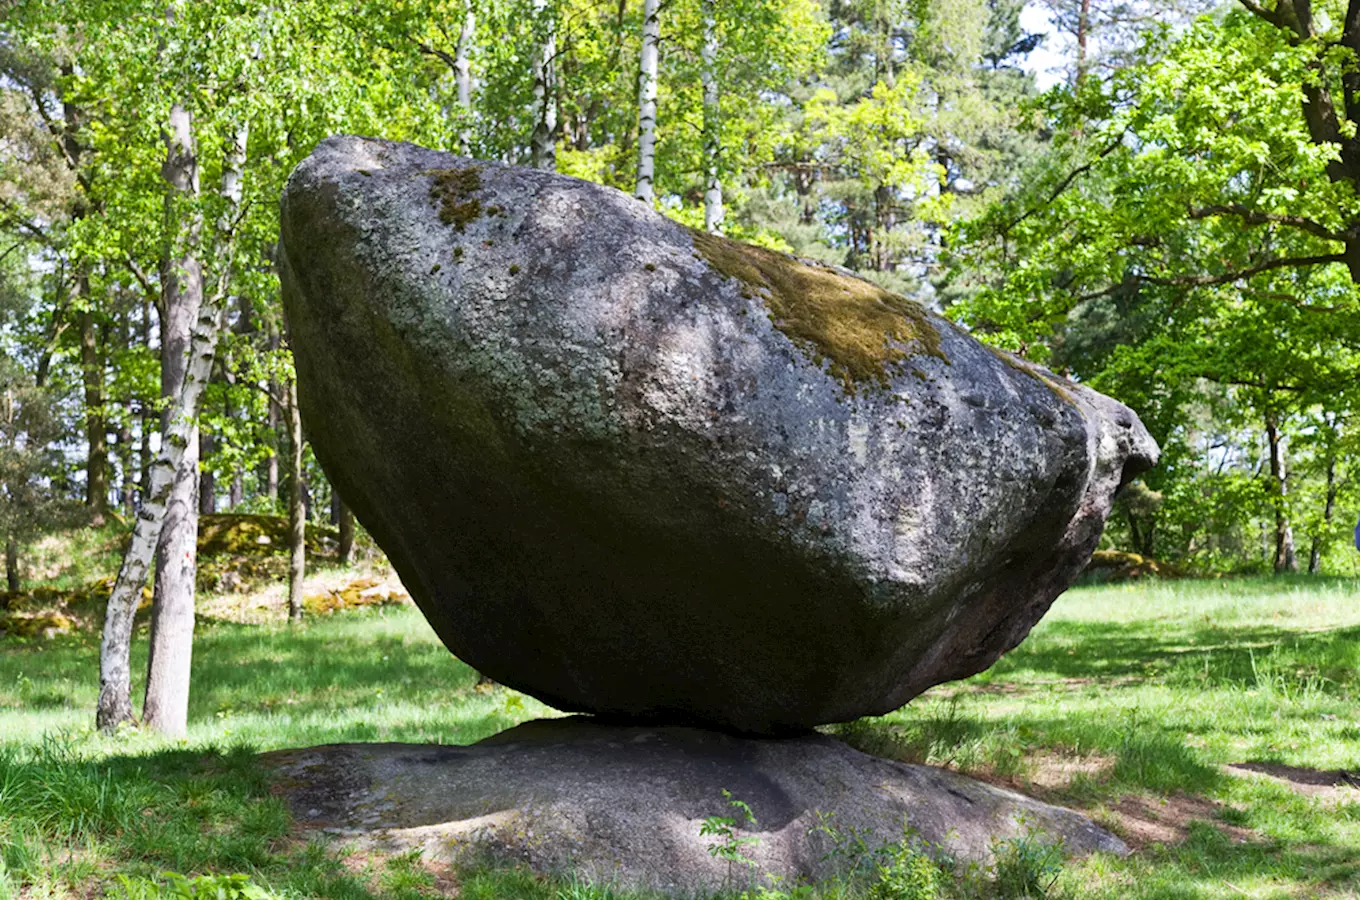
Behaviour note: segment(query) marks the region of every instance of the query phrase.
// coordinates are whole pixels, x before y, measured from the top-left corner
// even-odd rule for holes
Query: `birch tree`
[[[158,541],[148,669],[143,716],[144,724],[173,736],[183,736],[187,719],[188,686],[193,637],[197,548],[200,439],[197,402],[183,411],[186,444],[177,463],[166,503]],[[166,197],[166,247],[162,260],[161,395],[169,401],[184,390],[195,323],[203,306],[203,266],[198,252],[204,226],[199,206],[199,165],[193,113],[180,101],[172,105],[166,137],[167,151],[162,173],[170,187]],[[170,434],[168,418],[161,426],[163,442]]]
[[[303,491],[303,433],[297,397],[297,386],[295,377],[288,384],[285,404],[288,422],[290,465],[289,520],[289,540],[290,558],[288,592],[288,617],[291,624],[301,623],[303,615],[303,582],[305,575],[305,554],[306,516]]]
[[[557,130],[556,73],[557,40],[555,11],[549,4],[549,0],[534,0],[533,11],[538,38],[533,63],[534,126],[531,138],[531,160],[533,167],[550,171],[556,171],[556,134]]]
[[[655,161],[659,64],[660,23],[660,0],[644,0],[641,55],[639,81],[639,125],[638,158],[635,194],[637,199],[649,204],[654,203]]]
[[[721,233],[724,215],[721,165],[720,98],[717,69],[719,46],[716,0],[702,0],[703,38],[701,53],[701,76],[703,96],[703,128],[705,173],[704,201],[705,207],[705,230],[712,233]]]
[[[454,67],[456,74],[458,105],[462,119],[459,134],[460,153],[470,156],[472,145],[471,118],[473,113],[472,100],[472,81],[471,54],[476,32],[476,16],[473,1],[469,0],[457,43]]]

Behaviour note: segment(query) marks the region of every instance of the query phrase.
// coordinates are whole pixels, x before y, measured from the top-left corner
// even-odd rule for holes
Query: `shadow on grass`
[[[1275,681],[1275,687],[1286,686],[1290,679],[1298,680],[1299,685],[1326,692],[1349,693],[1360,675],[1360,626],[1318,631],[1302,631],[1261,626],[1195,628],[1174,630],[1151,623],[1114,623],[1055,621],[1048,623],[971,684],[976,686],[1015,680],[1020,675],[1082,683],[1115,680],[1139,681],[1192,682],[1207,687],[1260,687]]]
[[[1132,877],[1120,896],[1151,900],[1197,900],[1210,896],[1221,896],[1224,886],[1235,887],[1237,896],[1323,896],[1360,887],[1360,860],[1353,846],[1326,841],[1291,846],[1267,841],[1245,841],[1234,838],[1208,822],[1192,822],[1185,841],[1171,846],[1155,846],[1113,868],[1126,870]]]
[[[82,895],[106,879],[109,867],[132,879],[156,879],[163,873],[248,872],[261,883],[318,897],[361,900],[392,896],[423,897],[423,893],[374,891],[369,881],[346,870],[342,862],[317,846],[303,846],[290,837],[292,820],[282,801],[272,794],[268,771],[250,748],[171,750],[90,759],[80,756],[60,740],[48,740],[41,747],[0,752],[0,865],[0,871],[19,884],[65,884]],[[101,860],[93,868],[87,859]]]

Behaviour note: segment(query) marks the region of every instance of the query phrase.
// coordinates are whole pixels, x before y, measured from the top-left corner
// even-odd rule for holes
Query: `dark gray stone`
[[[738,836],[757,838],[743,850],[756,866],[735,866],[738,887],[776,875],[786,884],[823,879],[845,861],[821,824],[838,831],[845,846],[853,834],[862,837],[869,850],[901,840],[907,825],[936,853],[944,852],[961,863],[989,861],[995,841],[1022,836],[1060,844],[1070,854],[1129,852],[1123,842],[1080,815],[945,770],[870,757],[824,735],[759,740],[685,727],[621,727],[577,718],[531,722],[469,747],[391,744],[348,744],[275,752],[265,756],[304,830],[331,835],[364,848],[398,853],[420,848],[426,861],[463,862],[487,857],[525,863],[542,873],[574,873],[596,881],[689,894],[724,887],[728,866],[708,852],[716,839],[699,834],[706,816],[734,816],[741,826]],[[722,790],[749,805],[757,823],[753,827],[729,807]]]
[[[1158,449],[1129,408],[981,344],[946,320],[841,272],[693,233],[613,189],[548,173],[468,160],[400,144],[342,136],[326,141],[292,174],[283,198],[281,272],[304,424],[320,461],[451,651],[487,675],[565,710],[773,733],[894,710],[930,686],[979,672],[1020,641],[1087,563],[1120,483],[1154,463]]]

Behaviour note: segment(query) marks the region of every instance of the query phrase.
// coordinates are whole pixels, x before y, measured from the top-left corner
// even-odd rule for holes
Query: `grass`
[[[1315,773],[1360,769],[1360,584],[1352,580],[1159,581],[1076,589],[1065,595],[1027,641],[987,672],[965,682],[941,686],[896,713],[829,729],[872,753],[948,766],[1086,811],[1124,835],[1139,849],[1130,858],[1095,857],[1056,869],[1037,843],[1004,847],[1000,864],[982,877],[962,878],[933,870],[907,842],[872,860],[880,879],[773,897],[1035,896],[1169,898],[1360,896],[1360,790],[1307,785]],[[212,620],[201,625],[195,650],[190,739],[176,745],[139,732],[106,739],[91,733],[98,635],[87,632],[47,640],[0,638],[0,898],[239,896],[349,898],[460,896],[591,900],[628,895],[573,881],[543,879],[520,870],[437,870],[410,856],[381,859],[302,842],[254,758],[262,750],[344,741],[471,742],[551,710],[506,688],[478,689],[476,672],[449,656],[414,609],[401,607],[317,617],[300,629]],[[198,878],[177,886],[165,871]],[[1277,776],[1227,766],[1247,763]]]

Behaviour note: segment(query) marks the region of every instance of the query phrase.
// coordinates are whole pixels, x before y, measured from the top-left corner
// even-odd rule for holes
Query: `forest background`
[[[240,0],[8,0],[0,21],[0,517],[9,590],[23,587],[31,545],[52,528],[127,522],[159,502],[161,558],[191,557],[155,575],[160,631],[173,631],[173,609],[193,606],[193,538],[201,512],[291,513],[296,536],[306,521],[353,525],[308,451],[298,420],[275,266],[279,192],[289,172],[326,135],[355,132],[549,169],[621,188],[681,222],[851,269],[959,320],[975,334],[1131,404],[1164,448],[1163,463],[1124,493],[1103,544],[1196,574],[1289,571],[1354,575],[1360,562],[1350,537],[1360,500],[1360,138],[1360,6],[1298,0],[1042,0],[813,0],[395,0],[386,3]],[[155,495],[157,466],[167,471],[164,495]]]

